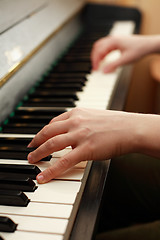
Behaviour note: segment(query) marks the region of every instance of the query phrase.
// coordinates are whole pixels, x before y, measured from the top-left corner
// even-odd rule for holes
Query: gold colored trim
[[[5,76],[0,79],[0,87],[2,87],[13,75],[33,57],[44,45],[52,39],[57,32],[58,32],[68,23],[82,10],[83,6],[81,6],[78,10],[63,23],[52,33],[45,39],[35,48],[25,57],[18,63],[15,64]]]

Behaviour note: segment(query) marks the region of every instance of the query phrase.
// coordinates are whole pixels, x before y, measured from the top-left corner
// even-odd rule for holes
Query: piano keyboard
[[[135,27],[133,22],[115,22],[110,30],[105,27],[96,34],[91,31],[84,34],[70,50],[68,54],[61,59],[60,63],[51,70],[44,79],[44,81],[38,83],[35,89],[32,89],[29,95],[25,97],[22,103],[2,126],[2,130],[0,136],[0,164],[8,164],[13,167],[18,165],[24,168],[29,165],[26,159],[26,147],[31,139],[52,117],[69,110],[76,106],[81,107],[103,109],[108,108],[121,71],[121,69],[117,69],[114,73],[104,74],[100,71],[90,73],[91,67],[89,59],[91,47],[95,40],[107,34],[132,34]],[[60,240],[64,239],[70,219],[74,222],[73,209],[78,207],[76,203],[81,196],[78,196],[87,177],[89,172],[90,163],[83,162],[77,165],[58,178],[46,184],[39,185],[33,177],[32,183],[38,188],[32,192],[23,190],[23,184],[26,186],[26,182],[22,184],[22,192],[24,192],[26,199],[20,198],[19,193],[14,197],[11,193],[8,197],[13,198],[11,204],[8,200],[5,205],[4,200],[7,193],[0,190],[0,198],[3,203],[0,206],[0,216],[9,217],[17,226],[15,232],[0,232],[1,239],[8,240],[14,239],[19,240],[23,239],[46,240]],[[42,171],[60,158],[64,154],[72,149],[69,147],[61,151],[54,153],[50,161],[42,161],[35,165]],[[5,184],[3,177],[7,175],[10,186],[13,191],[17,182],[12,181],[10,169],[6,175],[5,170],[1,169],[2,181],[0,178],[0,185],[5,189]],[[106,58],[105,61],[112,61],[119,56],[120,53],[116,51]],[[25,201],[27,200],[27,206],[19,206],[19,201]],[[24,181],[24,177],[22,175],[19,180]],[[21,174],[13,171],[12,174]]]

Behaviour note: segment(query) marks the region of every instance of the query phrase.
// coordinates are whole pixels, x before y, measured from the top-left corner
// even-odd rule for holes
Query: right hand
[[[115,50],[120,50],[121,54],[120,58],[108,64],[103,68],[103,72],[107,73],[113,71],[118,67],[125,64],[128,64],[137,60],[149,53],[152,52],[155,41],[154,42],[155,37],[151,36],[145,36],[134,35],[130,36],[110,36],[102,38],[95,42],[92,49],[91,53],[91,57],[92,65],[93,70],[98,70],[100,62],[104,59],[103,58],[112,51]]]

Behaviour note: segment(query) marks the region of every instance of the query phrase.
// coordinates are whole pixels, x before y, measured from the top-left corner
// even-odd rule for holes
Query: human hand
[[[91,54],[91,59],[93,70],[98,70],[100,63],[104,58],[107,55],[111,52],[115,50],[119,50],[121,54],[119,58],[118,59],[114,61],[109,63],[105,66],[102,69],[104,73],[108,73],[114,71],[117,67],[122,66],[122,65],[131,63],[139,59],[145,55],[153,51],[154,51],[154,45],[156,46],[157,41],[159,41],[159,37],[148,36],[132,35],[130,36],[110,36],[102,38],[95,42],[92,49]],[[159,42],[158,45],[160,45]]]
[[[30,163],[35,163],[44,157],[55,152],[63,149],[68,146],[72,147],[71,151],[62,157],[53,165],[38,175],[36,180],[40,183],[45,183],[58,176],[81,161],[92,160],[101,160],[108,159],[114,156],[129,152],[135,149],[134,141],[135,133],[136,115],[130,116],[132,114],[123,112],[104,110],[91,110],[76,108],[72,110],[52,119],[50,123],[43,128],[34,138],[31,142],[28,147],[36,147],[38,148],[28,155],[28,159]]]

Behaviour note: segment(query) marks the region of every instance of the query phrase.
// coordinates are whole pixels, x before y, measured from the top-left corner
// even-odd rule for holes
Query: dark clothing
[[[99,228],[99,232],[106,232],[102,239],[121,239],[125,240],[132,239],[139,239],[134,235],[136,231],[137,234],[147,234],[147,237],[152,236],[152,238],[148,238],[144,235],[144,239],[160,239],[160,217],[160,159],[153,158],[148,156],[137,154],[131,154],[123,156],[111,160],[111,163],[107,179],[107,183],[106,188],[100,221]],[[152,234],[147,233],[148,228],[152,232],[153,230],[155,238],[153,238]],[[155,229],[159,229],[155,233],[154,226],[154,222],[155,220]],[[120,237],[118,238],[109,238],[109,235],[113,237]],[[128,237],[130,233],[131,237]]]

